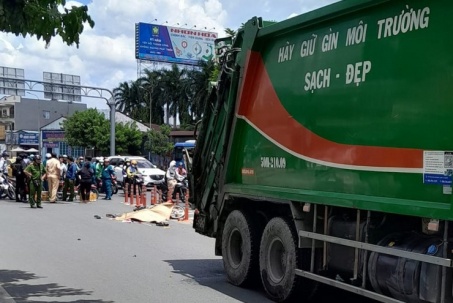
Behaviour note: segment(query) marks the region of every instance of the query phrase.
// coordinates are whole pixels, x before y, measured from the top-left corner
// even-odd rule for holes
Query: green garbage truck
[[[208,99],[205,113],[197,128],[197,142],[190,169],[190,200],[196,207],[193,228],[200,234],[215,238],[215,253],[222,256],[227,279],[234,285],[245,286],[259,282],[271,300],[278,302],[308,301],[323,283],[382,302],[452,302],[452,246],[450,240],[453,236],[452,180],[453,170],[453,39],[449,36],[453,27],[453,2],[449,0],[348,0],[338,2],[281,22],[267,22],[257,16],[244,23],[235,36],[216,40],[216,57],[221,71]]]

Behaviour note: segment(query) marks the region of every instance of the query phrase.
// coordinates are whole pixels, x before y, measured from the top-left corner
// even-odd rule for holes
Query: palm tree
[[[119,87],[118,87],[113,90],[115,100],[115,105],[117,110],[123,113],[129,112],[132,106],[132,97],[131,99],[132,90],[130,84],[132,82],[122,82],[124,83],[120,83]]]
[[[162,83],[163,93],[166,99],[166,113],[167,119],[166,123],[170,125],[169,121],[170,115],[174,117],[174,128],[176,128],[176,119],[177,117],[185,106],[184,102],[188,100],[184,98],[184,89],[183,82],[185,77],[186,71],[185,69],[180,69],[178,65],[172,63],[171,69],[167,70],[162,70]]]
[[[113,91],[116,102],[116,108],[121,112],[127,115],[136,120],[141,120],[144,118],[144,114],[142,110],[144,104],[142,96],[142,89],[140,81],[133,81],[129,82],[125,82],[119,84],[121,85]]]
[[[164,120],[164,111],[165,99],[162,92],[161,82],[162,75],[162,71],[155,71],[145,70],[145,76],[139,79],[143,88],[143,96],[146,101],[146,105],[148,116],[148,122],[149,119],[150,105],[151,107],[152,122],[155,124],[163,124]]]
[[[209,94],[210,82],[217,80],[213,75],[216,75],[216,64],[212,61],[200,61],[199,66],[199,70],[193,70],[188,73],[187,80],[185,83],[186,87],[186,91],[190,93],[191,105],[190,109],[192,122],[193,123],[200,119],[204,111],[206,105],[206,101]]]
[[[234,37],[236,34],[238,32],[230,28],[225,28],[225,30],[224,30],[227,35],[230,36]]]

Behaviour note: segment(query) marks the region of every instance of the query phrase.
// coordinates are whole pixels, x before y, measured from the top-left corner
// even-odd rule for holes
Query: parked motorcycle
[[[118,183],[116,179],[117,178],[115,178],[111,180],[112,184],[112,194],[117,194],[118,192]],[[100,179],[98,180],[97,181],[97,191],[100,193],[104,193],[103,189],[102,188],[102,180]]]
[[[183,176],[180,176],[179,181],[178,178],[172,196],[172,200],[176,200],[176,194],[179,193],[180,201],[185,204],[185,199],[186,193],[188,189],[188,182],[187,177]],[[162,195],[162,199],[163,201],[167,201],[168,190],[167,179],[165,177],[165,181],[160,183],[156,185],[157,190],[161,191]]]
[[[15,189],[15,185],[13,183],[9,178],[7,174],[3,174],[1,175],[0,176],[0,198],[4,198],[9,197],[9,199],[14,200],[16,199]]]

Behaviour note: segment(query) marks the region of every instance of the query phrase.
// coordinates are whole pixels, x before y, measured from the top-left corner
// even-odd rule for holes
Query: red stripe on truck
[[[240,102],[237,115],[243,116],[253,124],[263,133],[279,144],[292,151],[303,156],[322,161],[345,165],[380,167],[417,168],[423,168],[423,150],[417,149],[351,145],[337,143],[321,137],[306,128],[293,118],[282,105],[274,89],[262,59],[259,53],[250,51],[248,55],[244,80],[240,93]]]

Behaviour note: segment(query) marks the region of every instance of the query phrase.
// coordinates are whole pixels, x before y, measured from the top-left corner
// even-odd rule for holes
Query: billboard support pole
[[[149,100],[150,104],[149,103],[150,109],[150,113],[149,111],[150,116],[149,123],[149,132],[148,136],[149,142],[149,161],[151,161],[151,140],[152,122],[152,99],[153,87],[153,83],[151,83],[151,87]]]
[[[115,155],[115,115],[116,111],[115,104],[115,97],[113,92],[107,89],[103,88],[87,86],[68,84],[58,84],[58,86],[63,87],[67,89],[76,89],[80,90],[82,96],[93,98],[97,98],[105,100],[110,108],[110,155]],[[34,87],[37,85],[46,85],[50,82],[43,81],[31,80],[7,77],[0,75],[0,89],[10,88],[4,86],[1,81],[8,81],[12,83],[24,83],[24,89],[20,88],[24,91],[25,96],[25,91],[40,92],[47,92],[45,88],[41,89]]]

